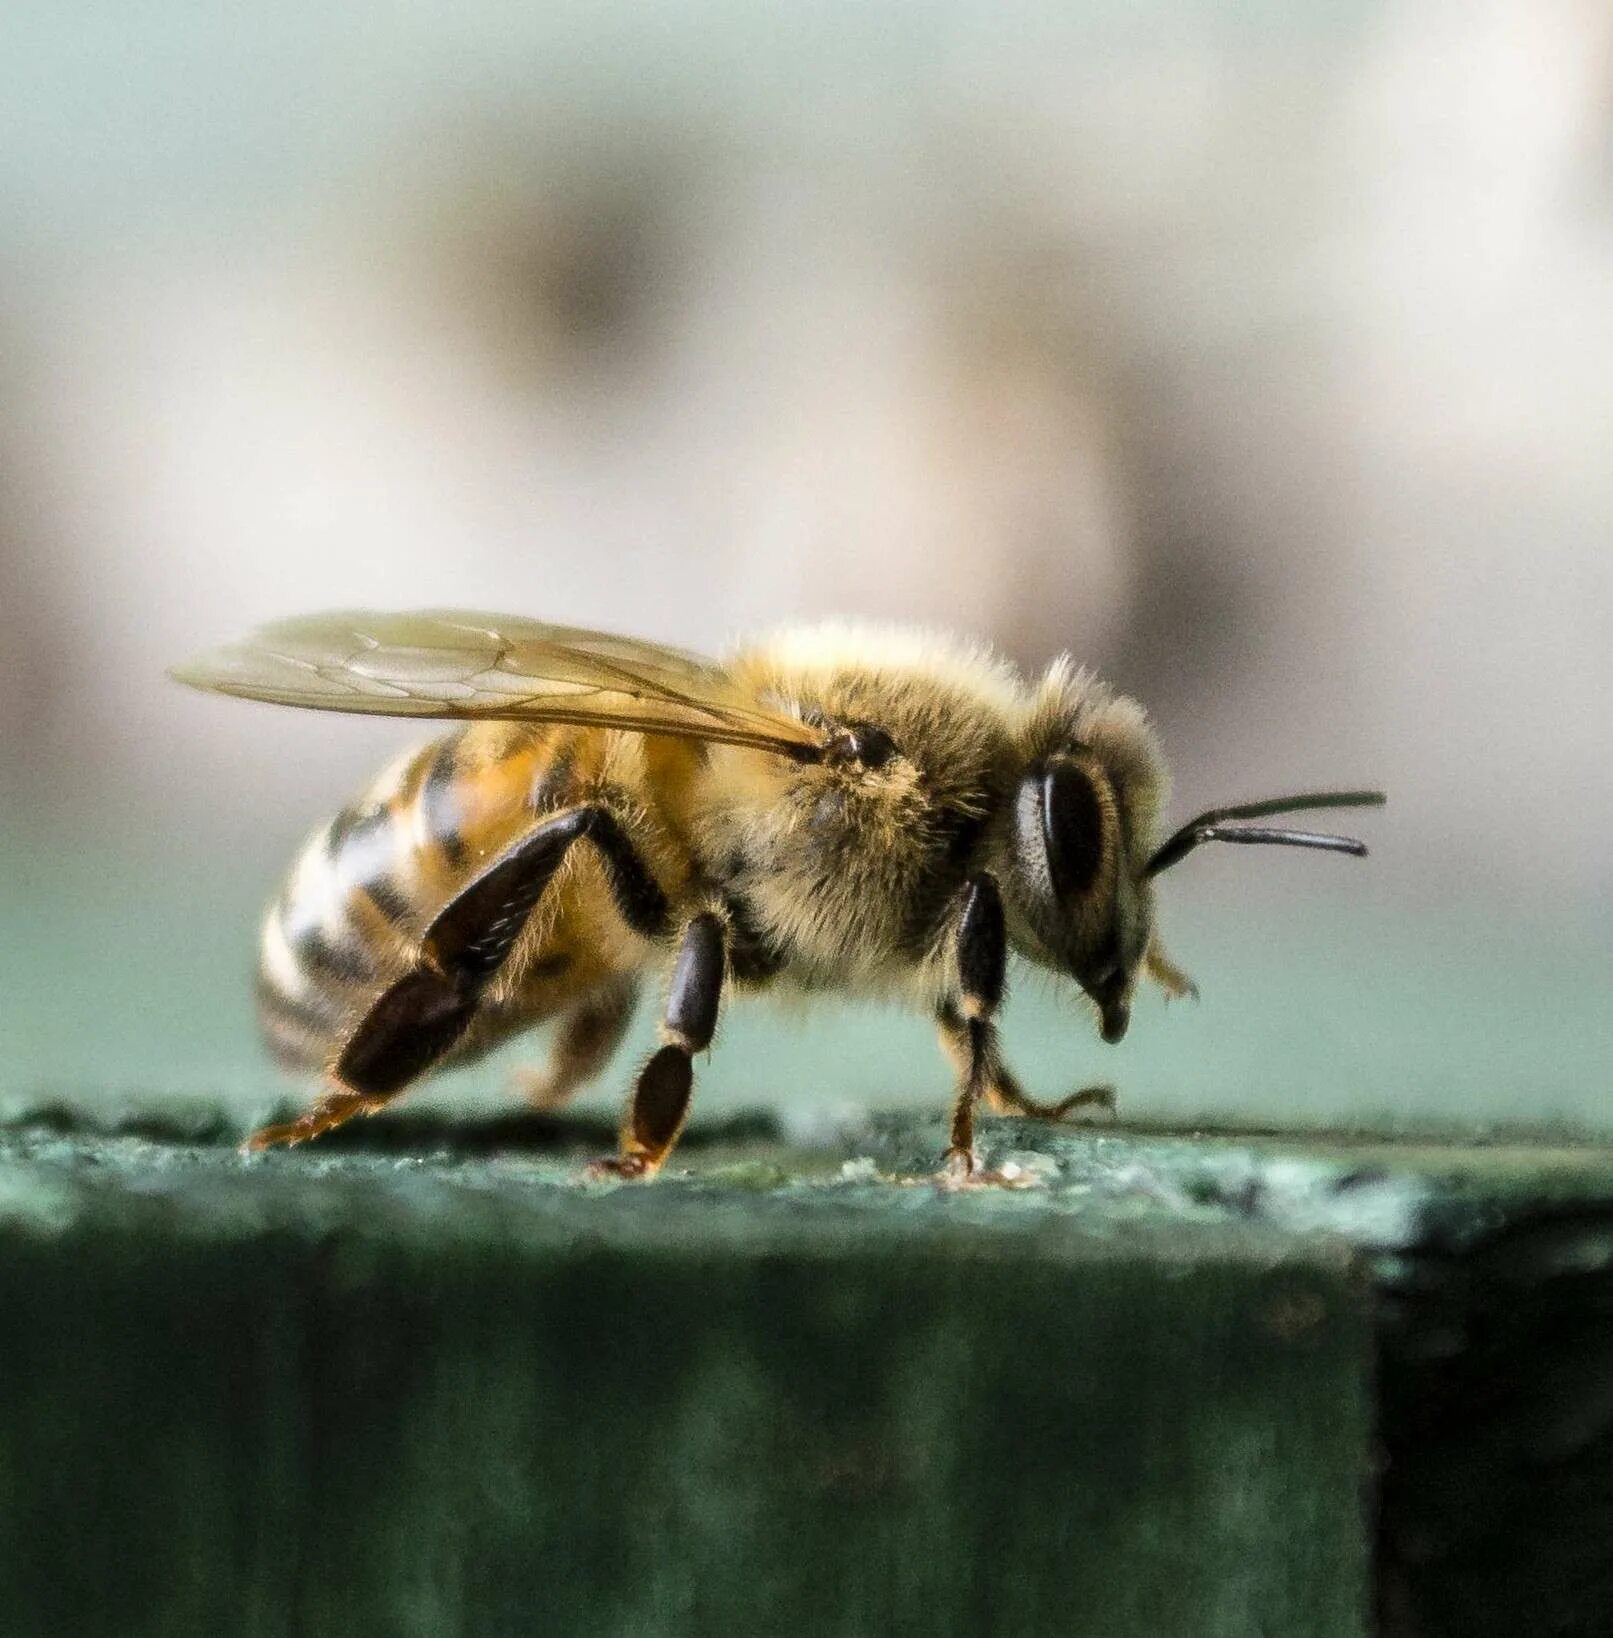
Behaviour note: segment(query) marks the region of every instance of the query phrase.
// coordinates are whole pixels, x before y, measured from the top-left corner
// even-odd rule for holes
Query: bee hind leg
[[[477,997],[459,984],[424,966],[394,983],[374,1002],[329,1072],[335,1088],[294,1121],[260,1130],[243,1147],[253,1150],[308,1141],[361,1114],[374,1114],[462,1038],[474,1015]]]
[[[662,1030],[663,1044],[642,1069],[622,1121],[618,1154],[596,1162],[590,1170],[595,1176],[646,1180],[660,1170],[682,1131],[692,1093],[694,1054],[707,1049],[715,1033],[727,957],[724,925],[717,915],[703,911],[686,925],[670,986]]]
[[[376,1096],[340,1089],[321,1098],[302,1115],[292,1121],[261,1128],[245,1140],[241,1147],[246,1152],[259,1152],[275,1146],[291,1146],[310,1140],[336,1128],[355,1116],[373,1114],[390,1101],[390,1096]]]
[[[585,837],[601,854],[614,898],[626,921],[647,937],[659,936],[668,917],[664,894],[616,816],[603,806],[590,805],[555,814],[524,834],[455,895],[424,930],[415,965],[380,994],[346,1040],[330,1071],[339,1090],[314,1106],[301,1120],[257,1134],[251,1147],[311,1139],[356,1114],[374,1111],[433,1067],[463,1041],[475,1021],[484,992],[500,970],[571,845]]]
[[[515,1086],[537,1110],[549,1111],[561,1107],[574,1093],[601,1074],[619,1045],[630,1023],[637,998],[637,985],[629,975],[613,979],[562,1014],[558,1023],[547,1063],[542,1069],[516,1072]]]

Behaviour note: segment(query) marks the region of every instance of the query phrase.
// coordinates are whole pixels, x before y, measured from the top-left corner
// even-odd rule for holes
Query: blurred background
[[[1151,706],[1176,769],[1177,812],[1286,788],[1379,781],[1392,792],[1368,861],[1213,849],[1165,880],[1169,945],[1204,989],[1198,1006],[1141,1005],[1126,1043],[1106,1049],[1070,1000],[1026,983],[1007,1015],[1010,1050],[1038,1092],[1107,1078],[1139,1117],[1613,1124],[1613,756],[1613,14],[1602,0],[1377,0],[1223,6],[1209,0],[597,5],[232,6],[23,0],[0,27],[0,1094],[110,1099],[149,1092],[260,1101],[284,1089],[254,1041],[249,984],[257,914],[300,839],[420,728],[286,712],[182,692],[163,667],[271,617],[324,606],[468,604],[720,649],[740,632],[830,614],[929,623],[987,637],[1031,669],[1067,648]],[[773,1099],[810,1114],[861,1100],[945,1102],[948,1079],[924,1021],[831,1005],[803,1018],[737,1011],[705,1075],[697,1111]],[[450,1098],[497,1099],[510,1059],[441,1083]]]

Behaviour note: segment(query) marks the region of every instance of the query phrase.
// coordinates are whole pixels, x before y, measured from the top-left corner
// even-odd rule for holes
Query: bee
[[[282,1064],[323,1075],[324,1093],[298,1119],[257,1132],[250,1147],[305,1141],[382,1106],[437,1067],[465,1062],[540,1022],[554,1025],[547,1067],[527,1080],[533,1102],[552,1109],[602,1072],[622,1037],[645,979],[664,992],[660,1045],[639,1072],[605,1173],[649,1179],[664,1165],[686,1123],[696,1055],[711,1047],[726,994],[773,990],[898,998],[930,1013],[955,1074],[946,1175],[976,1176],[975,1109],[1056,1118],[1110,1097],[1094,1087],[1049,1104],[1031,1098],[1007,1069],[997,1041],[1009,953],[1080,988],[1105,1042],[1121,1041],[1142,979],[1177,997],[1194,989],[1165,953],[1155,924],[1154,881],[1205,842],[1275,844],[1365,854],[1353,838],[1244,823],[1291,812],[1382,804],[1379,791],[1316,792],[1208,810],[1160,840],[1167,769],[1143,708],[1061,657],[1034,683],[981,647],[931,634],[837,626],[784,632],[740,647],[723,663],[657,644],[516,618],[457,612],[326,614],[280,623],[172,673],[179,681],[231,695],[323,710],[452,720],[458,726],[397,762],[307,842],[263,924],[257,994],[264,1038]]]

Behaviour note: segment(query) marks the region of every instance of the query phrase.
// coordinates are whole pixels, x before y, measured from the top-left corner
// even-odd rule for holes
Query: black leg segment
[[[649,1177],[659,1170],[680,1135],[692,1092],[692,1056],[709,1046],[715,1032],[725,971],[726,943],[724,924],[718,916],[709,912],[694,916],[685,929],[669,992],[663,1028],[664,1043],[642,1070],[622,1122],[618,1155],[598,1163],[597,1172],[626,1177]]]
[[[966,881],[956,937],[956,959],[962,1025],[955,1038],[960,1071],[952,1115],[946,1165],[955,1176],[967,1177],[974,1171],[973,1118],[975,1104],[990,1085],[996,1060],[995,1031],[991,1019],[1001,1001],[1005,984],[1007,941],[1000,891],[993,875],[983,871]]]
[[[598,806],[579,810],[586,818],[584,832],[602,856],[617,907],[627,924],[643,937],[657,939],[669,931],[670,913],[665,894],[618,820],[608,809]]]
[[[671,1148],[681,1129],[692,1094],[692,1064],[689,1055],[672,1044],[660,1048],[642,1071],[630,1107],[624,1152],[645,1157],[657,1163]]]
[[[704,1051],[714,1035],[724,976],[724,932],[718,916],[708,912],[695,917],[687,926],[671,983],[665,1016],[666,1032],[689,1053]]]
[[[485,982],[502,963],[573,842],[586,837],[600,852],[618,909],[632,929],[651,939],[665,934],[669,915],[664,893],[615,816],[603,807],[589,806],[561,813],[532,829],[460,892],[427,929],[423,943],[428,956],[446,973],[476,983]]]
[[[971,878],[964,887],[964,907],[957,934],[957,955],[959,987],[965,1014],[972,1018],[990,1016],[1001,1002],[1005,981],[1007,944],[1005,921],[999,888],[993,876],[983,872]]]
[[[449,979],[472,990],[480,990],[502,964],[573,842],[588,832],[590,810],[577,808],[535,827],[475,878],[440,912],[427,929],[422,942],[424,959]]]
[[[372,1006],[349,1039],[334,1069],[338,1079],[358,1093],[387,1096],[400,1090],[450,1051],[468,1031],[483,993],[502,966],[573,843],[586,837],[600,850],[617,903],[629,924],[648,936],[664,931],[668,916],[665,895],[617,819],[603,807],[590,806],[555,815],[529,831],[471,881],[433,920],[422,937],[419,966],[389,987]]]
[[[476,1010],[476,994],[425,968],[418,968],[390,986],[374,1004],[344,1048],[334,1068],[337,1078],[353,1091],[372,1096],[387,1096],[400,1091],[451,1049],[467,1031]]]

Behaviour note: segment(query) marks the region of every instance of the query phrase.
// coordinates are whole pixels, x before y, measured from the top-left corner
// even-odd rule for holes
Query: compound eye
[[[1088,893],[1102,868],[1104,848],[1103,809],[1089,774],[1070,760],[1056,759],[1047,764],[1041,783],[1041,805],[1043,834],[1054,893],[1062,902]]]

